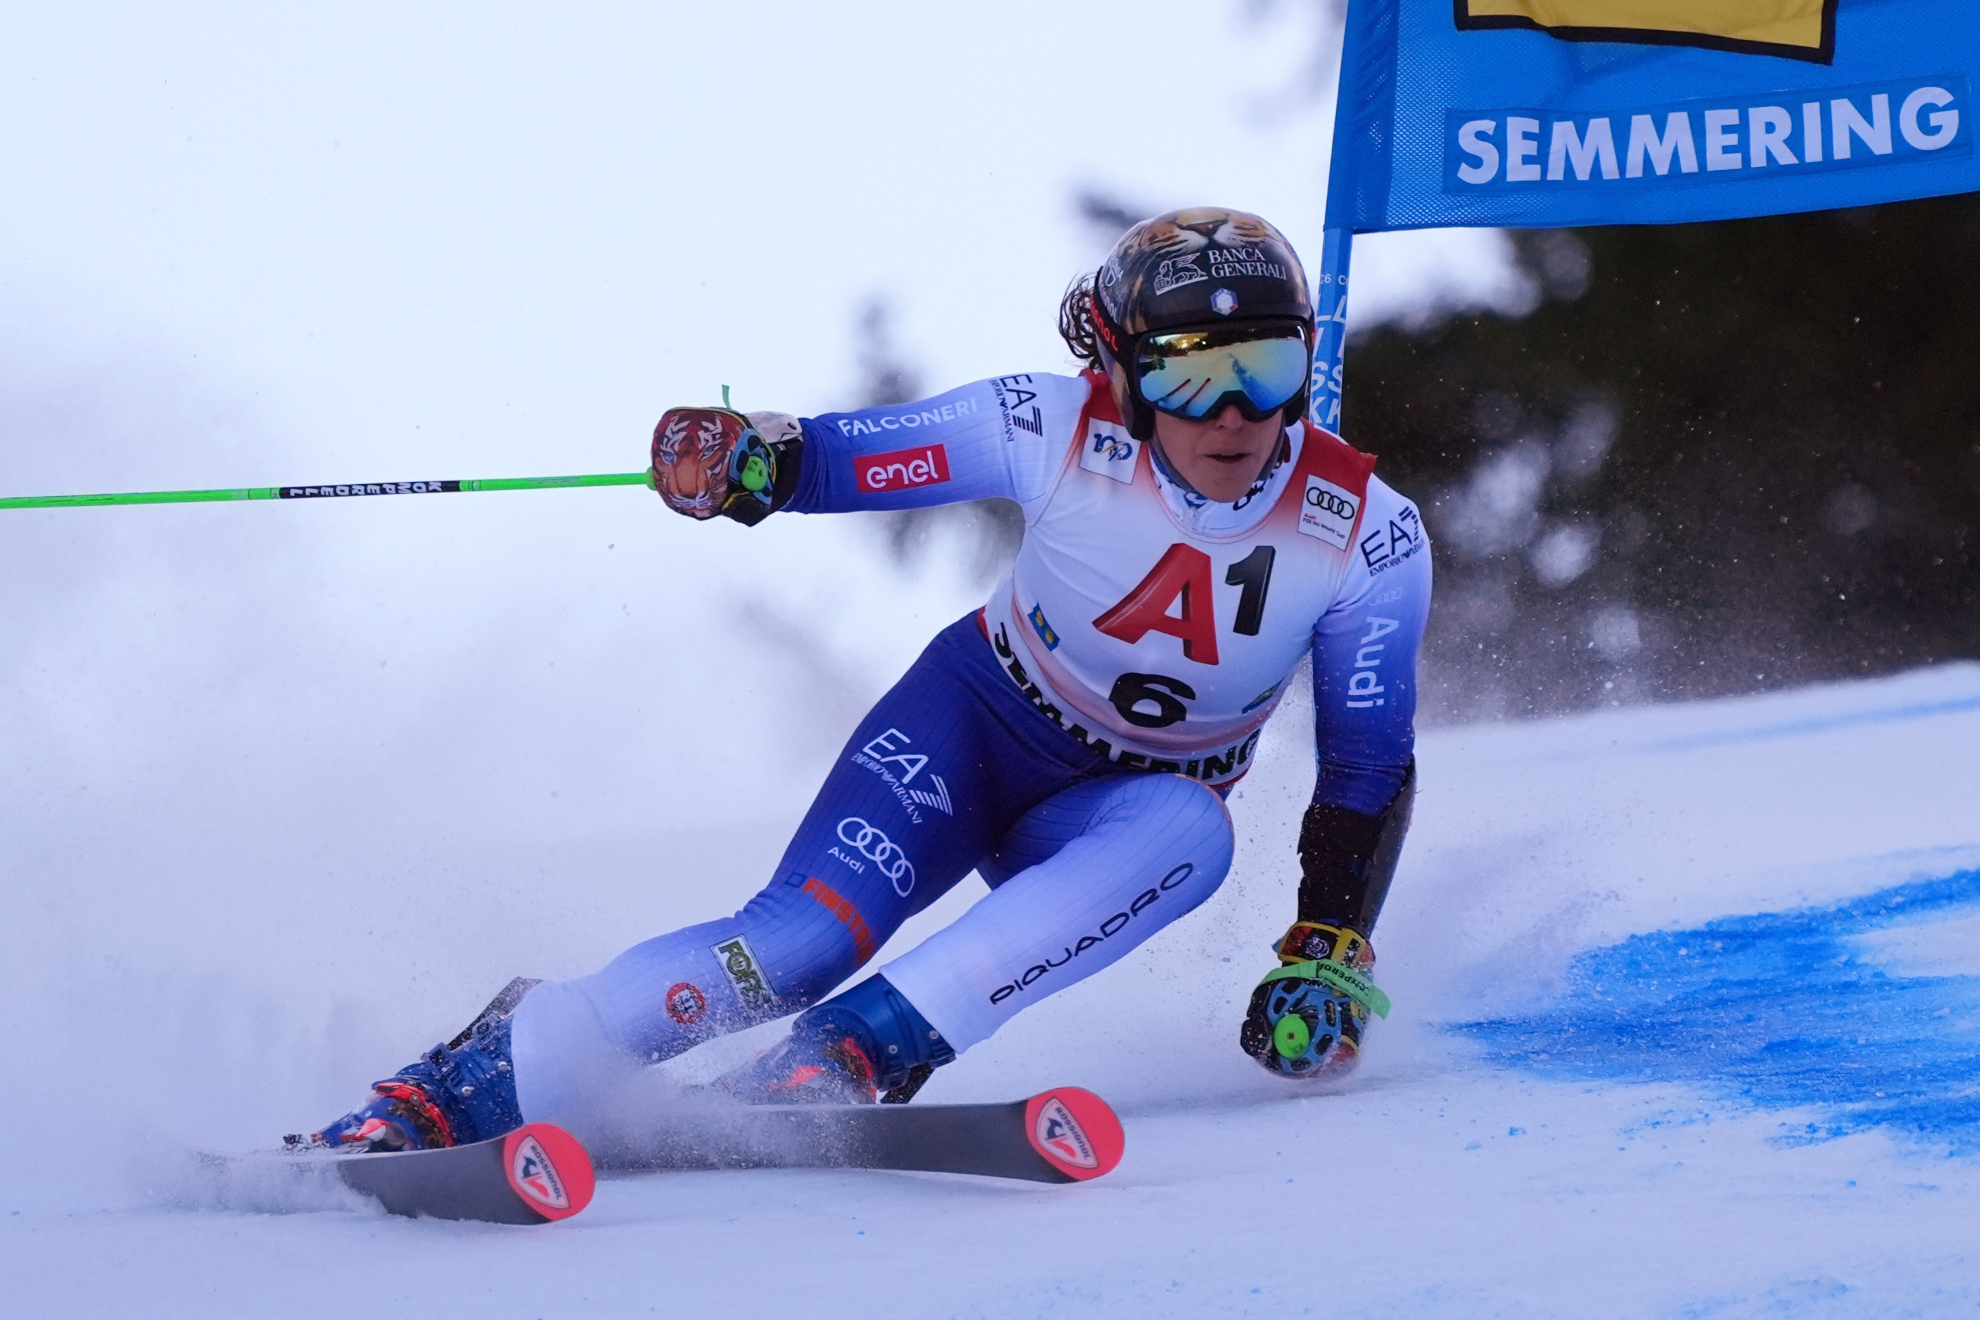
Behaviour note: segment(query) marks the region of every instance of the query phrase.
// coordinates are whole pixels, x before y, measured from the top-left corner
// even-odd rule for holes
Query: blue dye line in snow
[[[1980,975],[1906,975],[1886,969],[1851,943],[1867,933],[1980,915],[1980,869],[1909,883],[1825,907],[1724,918],[1692,930],[1646,934],[1576,956],[1558,1002],[1531,1015],[1453,1024],[1445,1029],[1478,1040],[1491,1061],[1557,1079],[1688,1083],[1720,1096],[1767,1109],[1811,1109],[1822,1121],[1800,1125],[1785,1141],[1820,1141],[1874,1128],[1947,1145],[1956,1153],[1980,1152]]]

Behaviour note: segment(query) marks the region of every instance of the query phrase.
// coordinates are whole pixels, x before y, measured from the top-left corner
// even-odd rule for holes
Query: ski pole
[[[363,496],[475,492],[651,484],[648,472],[466,480],[374,482],[75,495],[0,497],[0,509],[40,508],[285,499],[340,498]]]

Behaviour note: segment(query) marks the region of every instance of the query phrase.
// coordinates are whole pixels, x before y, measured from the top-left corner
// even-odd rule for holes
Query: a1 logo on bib
[[[1090,419],[1083,439],[1080,465],[1085,470],[1109,477],[1125,484],[1133,482],[1139,445],[1122,426],[1096,419]]]
[[[1322,540],[1341,550],[1346,550],[1359,510],[1360,498],[1345,489],[1316,475],[1308,475],[1298,525],[1299,532]]]

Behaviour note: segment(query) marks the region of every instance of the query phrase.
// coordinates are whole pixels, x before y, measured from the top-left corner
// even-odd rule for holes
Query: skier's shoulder
[[[1075,416],[1085,409],[1097,386],[1104,392],[1104,377],[1092,371],[1069,376],[1057,373],[1035,372],[1012,374],[988,378],[978,384],[990,389],[1014,409],[1037,406],[1071,412]]]
[[[1346,571],[1334,609],[1356,610],[1378,593],[1393,601],[1406,596],[1426,605],[1430,586],[1429,536],[1415,503],[1376,476],[1369,477],[1361,499],[1348,549]]]
[[[1304,496],[1309,501],[1335,498],[1337,512],[1352,521],[1355,553],[1367,564],[1390,557],[1390,545],[1412,556],[1427,543],[1420,514],[1414,502],[1376,475],[1377,456],[1356,449],[1337,434],[1308,422],[1300,465],[1307,478]],[[1316,494],[1316,482],[1325,484]]]
[[[930,397],[827,414],[810,419],[821,431],[847,439],[960,430],[991,434],[1006,442],[1019,442],[1028,435],[1041,439],[1067,436],[1088,402],[1092,387],[1085,378],[1048,373],[1013,373],[980,379]]]
[[[1428,534],[1419,510],[1414,502],[1381,479],[1371,475],[1367,484],[1360,521],[1355,538],[1356,555],[1370,572],[1378,575],[1405,560],[1414,558],[1428,549]]]
[[[1337,434],[1305,420],[1299,466],[1305,474],[1331,484],[1347,494],[1358,503],[1365,498],[1372,485],[1378,484],[1373,477],[1377,457],[1356,449]]]
[[[1378,475],[1371,475],[1368,480],[1365,493],[1366,504],[1369,514],[1396,515],[1404,513],[1413,521],[1421,522],[1417,506],[1413,500],[1386,482]]]

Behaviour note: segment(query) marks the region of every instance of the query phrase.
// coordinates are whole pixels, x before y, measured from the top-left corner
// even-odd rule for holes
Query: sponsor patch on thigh
[[[743,1006],[754,1012],[770,1011],[776,1007],[777,999],[747,939],[739,934],[711,948]]]

